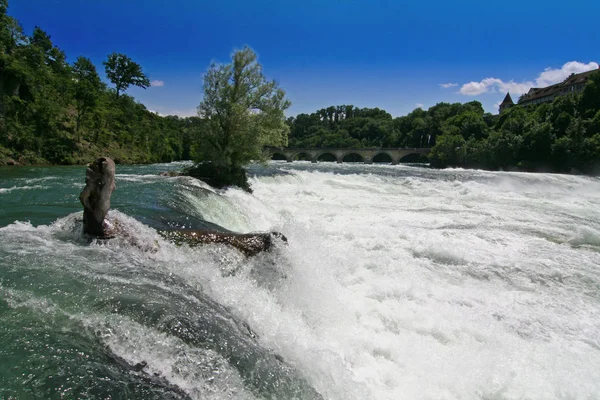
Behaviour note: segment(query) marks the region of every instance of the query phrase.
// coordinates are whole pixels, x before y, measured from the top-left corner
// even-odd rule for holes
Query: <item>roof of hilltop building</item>
[[[500,107],[506,106],[509,105],[514,105],[514,103],[511,97],[509,91],[500,105]]]
[[[542,88],[531,88],[528,93],[524,94],[519,100],[519,103],[529,102],[538,99],[551,96],[566,90],[566,89],[579,84],[583,85],[591,74],[598,71],[600,68],[576,74],[572,74],[562,82]]]
[[[506,109],[510,108],[515,105],[510,95],[510,93],[507,93],[507,94],[502,102],[499,106],[499,112],[501,113]]]

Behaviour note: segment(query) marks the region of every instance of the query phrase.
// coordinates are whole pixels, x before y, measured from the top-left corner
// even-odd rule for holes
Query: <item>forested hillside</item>
[[[600,71],[590,76],[583,93],[558,97],[554,102],[524,107],[515,106],[499,115],[485,113],[480,103],[475,101],[463,104],[440,103],[426,110],[417,109],[405,116],[394,118],[384,110],[379,109],[357,108],[353,106],[334,106],[309,114],[301,114],[287,120],[290,127],[289,147],[351,147],[355,148],[400,147],[432,147],[429,158],[433,167],[457,166],[490,169],[510,169],[597,173],[600,159]]]
[[[582,94],[573,94],[556,98],[553,103],[545,103],[523,107],[515,106],[504,112],[490,125],[480,132],[470,130],[470,125],[460,121],[460,117],[449,120],[430,155],[432,165],[439,167],[452,166],[479,167],[489,169],[510,169],[517,167],[524,170],[599,173],[600,161],[600,72],[592,74]]]
[[[146,87],[150,84],[140,66],[122,54],[111,53],[104,64],[112,87],[102,82],[93,63],[82,55],[70,63],[62,50],[52,43],[50,35],[37,26],[29,36],[24,32],[18,21],[7,15],[7,0],[0,0],[0,163],[24,163],[81,164],[101,155],[107,155],[122,163],[163,162],[191,158],[193,150],[194,136],[201,124],[200,118],[162,117],[148,110],[133,98],[123,93],[131,85]]]

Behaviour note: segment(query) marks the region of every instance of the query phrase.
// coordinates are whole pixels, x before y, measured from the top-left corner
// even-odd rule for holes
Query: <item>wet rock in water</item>
[[[182,174],[181,172],[177,171],[166,171],[159,173],[159,176],[176,177],[181,176]]]
[[[282,234],[278,232],[258,233],[242,234],[195,230],[178,230],[176,231],[166,231],[158,232],[165,238],[179,245],[186,244],[190,246],[198,246],[196,245],[219,243],[226,244],[237,249],[247,256],[253,256],[265,251],[268,251],[273,248],[276,239],[287,242],[287,238]]]
[[[110,207],[110,198],[115,188],[115,164],[112,159],[105,157],[101,157],[88,165],[86,172],[86,185],[80,195],[79,198],[84,208],[83,222],[84,228],[84,233],[102,238],[110,236],[105,220],[106,215]]]
[[[249,193],[252,193],[246,171],[243,167],[223,165],[219,165],[209,162],[195,164],[194,166],[186,168],[182,171],[181,175],[185,176],[189,176],[200,180],[215,188],[220,189],[233,186],[233,187],[237,187]]]

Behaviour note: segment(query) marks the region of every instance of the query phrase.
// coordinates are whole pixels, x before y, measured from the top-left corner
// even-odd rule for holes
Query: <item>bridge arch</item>
[[[399,163],[427,163],[428,161],[427,156],[423,154],[418,153],[414,152],[416,153],[411,153],[404,155],[400,158]]]
[[[276,152],[271,154],[271,160],[280,161],[289,161],[287,156],[285,154]]]
[[[310,154],[306,152],[300,152],[296,153],[291,157],[292,161],[313,161],[313,160]]]
[[[316,159],[319,162],[339,162],[338,158],[331,152],[327,151],[324,152],[320,153],[319,153]]]
[[[390,164],[394,161],[392,157],[389,153],[385,152],[380,152],[373,157],[372,162],[375,163],[381,163]]]
[[[349,162],[350,163],[364,163],[365,161],[365,157],[355,152],[349,152],[342,155],[342,159],[341,161],[345,163]]]

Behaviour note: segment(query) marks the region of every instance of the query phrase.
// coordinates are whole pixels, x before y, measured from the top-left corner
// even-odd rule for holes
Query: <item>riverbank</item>
[[[18,154],[0,146],[0,167],[5,166],[42,166],[47,167],[51,166],[86,165],[91,161],[99,157],[104,156],[110,157],[119,165],[148,165],[154,163],[142,154],[133,154],[116,146],[103,151],[96,148],[86,153],[85,155],[81,154],[73,158],[77,162],[61,164],[54,164],[43,158],[36,155],[32,152],[28,151],[22,154]],[[600,168],[587,171],[582,171],[574,169],[567,171],[559,171],[553,170],[548,164],[536,166],[515,166],[504,169],[490,169],[480,166],[462,166],[458,168],[468,171],[483,171],[516,172],[538,174],[543,174],[547,173],[590,176],[596,176],[600,175]],[[428,167],[432,169],[442,170],[447,168],[440,168],[430,165]],[[190,176],[205,180],[193,174],[189,174]],[[217,187],[222,187],[227,185],[214,185]],[[172,160],[175,161],[187,161],[185,160]]]

